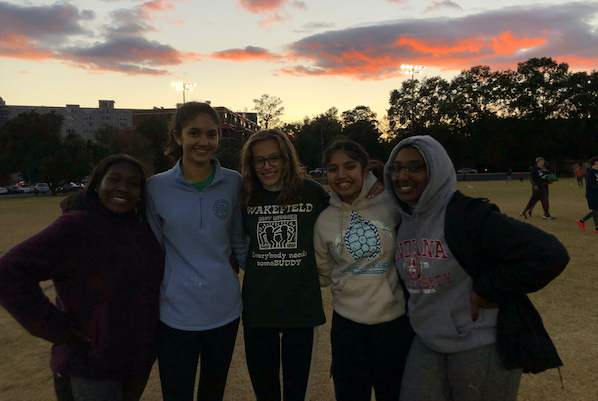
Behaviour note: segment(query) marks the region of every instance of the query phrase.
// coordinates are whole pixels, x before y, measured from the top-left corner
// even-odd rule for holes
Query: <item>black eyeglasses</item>
[[[254,167],[258,168],[262,168],[265,164],[266,160],[268,162],[271,167],[277,167],[281,164],[282,160],[283,159],[281,155],[273,155],[269,157],[268,158],[258,157],[252,159],[252,163]]]
[[[403,171],[407,173],[419,173],[426,170],[426,164],[422,162],[414,161],[413,162],[409,162],[406,166],[394,165],[389,166],[388,169],[391,173],[395,173],[398,174],[402,172]]]

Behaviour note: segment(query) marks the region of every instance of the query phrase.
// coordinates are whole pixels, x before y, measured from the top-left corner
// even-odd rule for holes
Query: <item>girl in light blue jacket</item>
[[[158,359],[164,400],[192,400],[198,359],[201,354],[200,377],[198,387],[198,400],[213,400],[222,399],[236,338],[242,306],[239,279],[230,262],[233,251],[241,267],[244,267],[247,251],[247,244],[242,226],[240,203],[241,176],[238,172],[224,168],[213,156],[218,147],[221,134],[218,113],[205,103],[189,102],[179,108],[170,125],[170,144],[166,153],[179,160],[173,168],[149,179],[147,183],[149,223],[166,253],[166,265],[160,300],[160,326],[158,336]]]

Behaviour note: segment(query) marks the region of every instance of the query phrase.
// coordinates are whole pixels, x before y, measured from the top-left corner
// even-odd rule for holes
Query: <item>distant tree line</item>
[[[387,115],[380,120],[368,106],[360,105],[340,113],[334,106],[320,115],[305,118],[301,121],[281,125],[278,120],[284,109],[280,98],[266,94],[254,101],[261,123],[270,127],[277,126],[290,135],[303,163],[311,168],[321,165],[322,150],[337,138],[353,139],[364,146],[371,158],[386,161],[392,147],[406,136],[428,134],[439,140],[448,151],[456,167],[486,168],[490,171],[526,170],[538,155],[550,160],[584,161],[598,154],[598,71],[572,73],[566,63],[558,63],[550,58],[533,58],[518,64],[517,71],[492,71],[488,66],[479,66],[463,71],[450,82],[440,77],[405,80],[399,89],[391,91]],[[163,153],[168,137],[167,121],[155,116],[143,121],[133,132],[109,125],[98,129],[93,140],[85,140],[77,134],[70,134],[63,138],[59,136],[64,118],[56,113],[42,114],[27,111],[0,126],[0,183],[12,173],[21,170],[26,180],[52,183],[54,187],[62,180],[78,181],[89,174],[95,164],[110,154],[127,153],[141,160],[151,173],[166,171],[174,162]],[[237,168],[239,145],[223,141],[217,155],[224,167]]]
[[[536,157],[541,156],[549,160],[586,160],[598,154],[598,72],[570,72],[567,63],[558,63],[550,58],[533,58],[527,61],[519,63],[516,71],[492,71],[488,66],[477,66],[462,72],[450,82],[438,77],[404,81],[400,89],[391,92],[388,114],[390,136],[395,140],[414,134],[428,134],[434,136],[446,147],[456,166],[479,167],[505,171],[509,168],[520,170],[533,164]]]
[[[114,126],[101,127],[96,132],[93,140],[85,140],[78,134],[69,134],[63,139],[60,134],[64,117],[54,112],[42,114],[33,111],[20,114],[0,126],[0,182],[7,183],[11,173],[21,172],[27,182],[47,182],[54,191],[61,181],[70,181],[79,182],[91,173],[92,169],[100,160],[112,154],[126,153],[140,160],[151,174],[169,169],[174,163],[170,158],[164,155],[164,149],[168,134],[167,122],[160,118],[154,116],[138,125],[133,133]]]

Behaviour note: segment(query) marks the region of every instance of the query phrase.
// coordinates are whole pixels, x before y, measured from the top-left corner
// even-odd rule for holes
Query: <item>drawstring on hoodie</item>
[[[564,389],[563,379],[562,376],[560,369],[560,367],[557,367],[558,372],[559,374],[561,385],[561,389]]]

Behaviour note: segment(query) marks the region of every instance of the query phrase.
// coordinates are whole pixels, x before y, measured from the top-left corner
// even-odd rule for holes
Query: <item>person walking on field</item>
[[[577,221],[578,224],[583,231],[586,231],[585,222],[591,218],[593,218],[595,226],[595,230],[594,232],[598,234],[598,157],[593,157],[590,161],[591,166],[587,168],[585,175],[586,181],[586,196],[589,208],[593,210],[581,219]]]
[[[585,174],[584,173],[584,172],[580,165],[575,171],[575,176],[577,180],[578,186],[578,187],[583,188],[583,178]]]
[[[523,212],[519,215],[525,219],[531,218],[531,211],[537,202],[541,201],[544,212],[543,219],[551,220],[555,218],[549,214],[548,189],[547,184],[551,181],[548,181],[548,170],[546,166],[545,159],[539,156],[536,160],[537,165],[531,169],[530,178],[533,184],[533,192],[531,197]]]
[[[513,183],[512,176],[512,169],[509,169],[507,173],[507,178],[506,182],[508,185],[509,181],[511,183]]]

